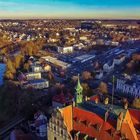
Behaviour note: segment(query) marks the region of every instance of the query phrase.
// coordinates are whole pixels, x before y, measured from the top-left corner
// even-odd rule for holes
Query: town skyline
[[[35,18],[64,19],[115,19],[140,19],[140,14],[139,16],[140,10],[140,1],[136,0],[135,3],[131,0],[124,0],[120,1],[120,0],[115,2],[111,0],[109,1],[102,0],[100,1],[94,0],[96,1],[87,0],[89,1],[85,1],[75,0],[77,1],[71,0],[67,1],[65,0],[59,1],[61,0],[48,0],[50,1],[40,0],[42,1],[36,0],[37,1],[30,0],[26,1],[26,0],[23,1],[19,0],[11,0],[3,1],[5,0],[0,0],[0,13],[1,11],[0,19],[24,19]]]

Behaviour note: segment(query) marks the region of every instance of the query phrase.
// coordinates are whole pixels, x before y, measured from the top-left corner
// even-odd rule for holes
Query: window
[[[56,127],[54,125],[54,131],[56,131]]]
[[[57,121],[57,125],[59,125],[59,121]]]
[[[61,135],[63,135],[63,130],[61,130]]]

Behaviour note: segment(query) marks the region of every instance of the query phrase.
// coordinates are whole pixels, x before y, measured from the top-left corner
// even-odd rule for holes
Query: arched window
[[[61,135],[63,135],[63,130],[61,130]]]

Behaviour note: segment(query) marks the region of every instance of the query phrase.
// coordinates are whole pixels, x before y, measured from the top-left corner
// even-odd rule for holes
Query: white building
[[[112,64],[106,63],[103,65],[103,71],[106,72],[111,72],[114,68],[114,61]]]
[[[25,88],[25,89],[30,87],[36,89],[42,89],[50,87],[49,86],[49,81],[48,81],[44,79],[40,79],[38,80],[31,80],[24,84],[23,83],[23,88]]]
[[[95,55],[91,55],[86,54],[78,56],[73,59],[73,62],[79,62],[84,63],[94,59],[95,57]]]
[[[114,60],[114,64],[116,65],[120,65],[121,63],[125,61],[125,56],[119,56],[121,57],[116,57]]]
[[[72,65],[71,64],[61,61],[54,57],[48,56],[40,58],[44,60],[52,66],[52,65],[55,66],[59,67],[63,69],[67,69],[68,68]]]
[[[140,98],[140,85],[138,86],[133,85],[135,84],[131,85],[127,84],[125,80],[117,79],[117,81],[116,90],[126,94],[129,96],[137,97]]]
[[[76,44],[72,46],[80,50],[84,48],[86,48],[86,46],[82,43],[78,43],[80,44]]]
[[[111,45],[114,46],[118,46],[119,44],[119,42],[113,42],[112,40]]]
[[[97,39],[96,41],[97,45],[104,45],[105,43],[104,39]]]
[[[101,79],[103,76],[103,71],[97,71],[95,77],[97,79]]]
[[[47,71],[51,71],[51,66],[47,64],[47,66],[46,64],[43,68],[43,70],[49,72]]]
[[[31,66],[32,72],[42,72],[42,67],[39,65],[33,65]]]
[[[67,47],[58,47],[58,52],[64,54],[69,53],[73,53],[73,49],[74,51],[73,46],[69,46]]]
[[[41,73],[39,72],[35,73],[37,72],[30,72],[25,74],[27,80],[28,80],[41,79]]]
[[[87,36],[81,36],[80,39],[82,41],[87,41],[88,37],[87,39]]]

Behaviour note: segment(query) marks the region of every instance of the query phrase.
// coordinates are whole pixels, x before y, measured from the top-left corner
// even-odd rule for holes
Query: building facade
[[[49,121],[47,129],[48,136],[48,140],[72,140],[72,139],[69,133],[68,134],[67,126],[66,126],[63,118],[60,111],[58,110],[54,110],[54,113],[53,111],[52,116],[50,120]]]
[[[38,80],[30,80],[26,83],[23,84],[23,86],[25,89],[28,88],[41,89],[48,88],[49,86],[49,81],[48,81],[44,79],[40,79]]]
[[[140,98],[140,86],[137,87],[137,86],[127,84],[125,80],[117,79],[117,82],[116,89],[119,93],[119,91],[126,94],[126,95],[135,97]]]
[[[27,80],[42,79],[41,78],[41,73],[39,72],[29,72],[31,73],[26,73],[25,75]]]
[[[73,46],[70,46],[66,47],[58,47],[58,53],[64,54],[73,53],[74,49],[73,50]]]

